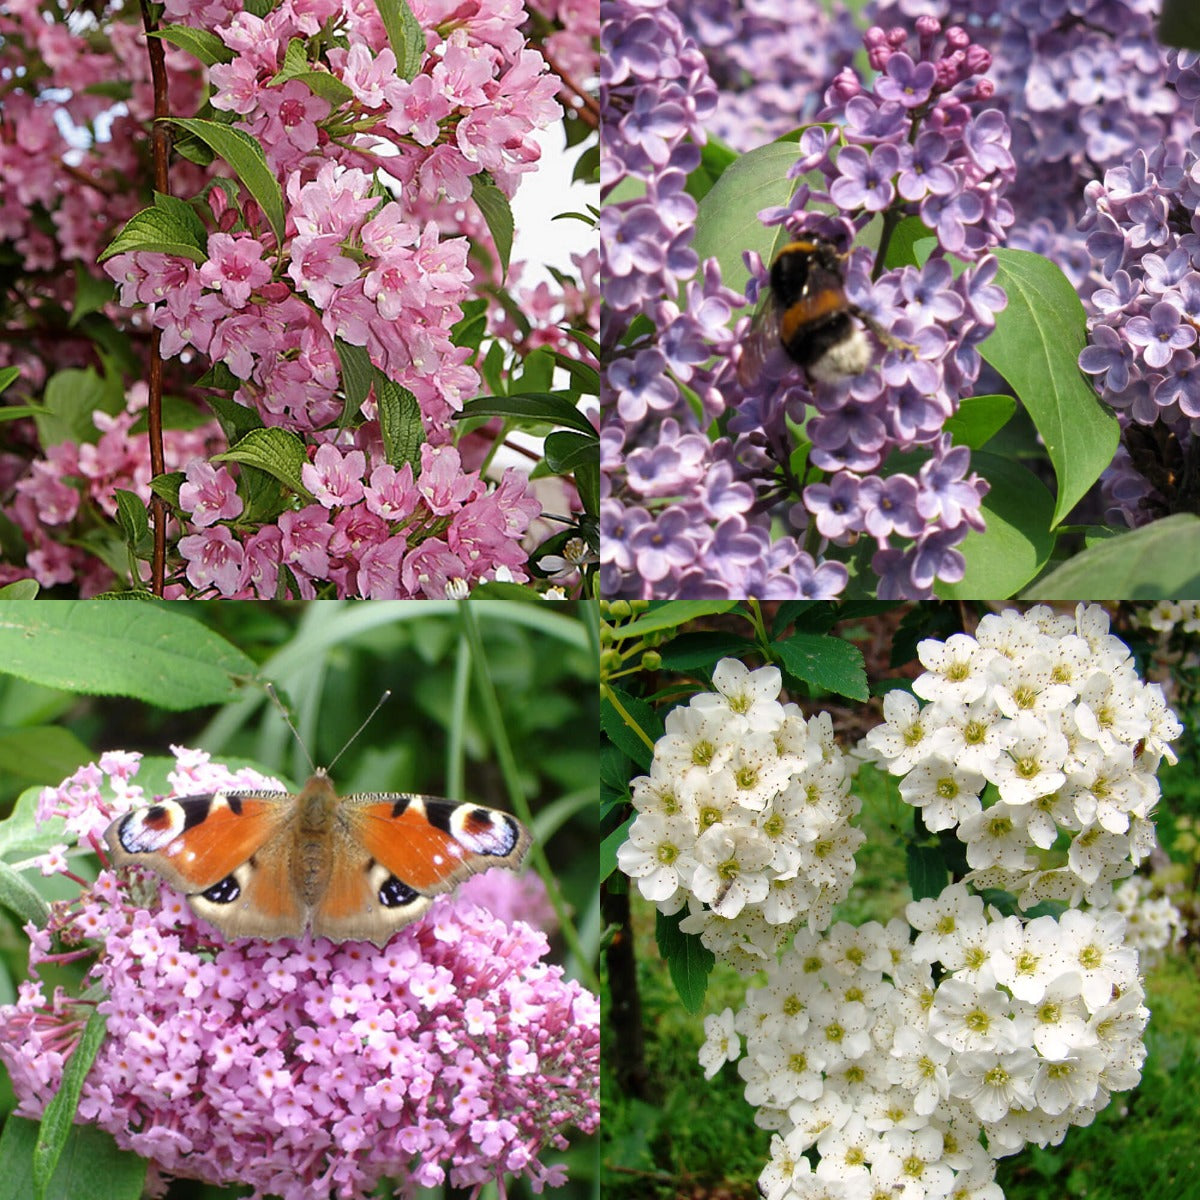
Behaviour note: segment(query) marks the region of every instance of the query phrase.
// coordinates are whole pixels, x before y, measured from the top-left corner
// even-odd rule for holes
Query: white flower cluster
[[[1172,633],[1178,629],[1185,633],[1193,633],[1200,632],[1200,601],[1173,601],[1163,600],[1155,603],[1147,608],[1140,609],[1138,613],[1138,622],[1143,626],[1161,633]]]
[[[1166,894],[1158,894],[1154,884],[1150,879],[1136,875],[1122,882],[1114,891],[1113,906],[1126,920],[1126,944],[1138,951],[1143,968],[1148,968],[1161,959],[1163,951],[1183,937],[1185,919]]]
[[[852,927],[839,922],[824,936],[802,932],[735,1017],[730,1010],[708,1019],[701,1061],[709,1078],[747,1042],[738,1067],[759,1125],[775,1130],[770,1161],[758,1181],[765,1200],[871,1200],[882,1195],[902,1200],[1004,1200],[994,1180],[995,1159],[1018,1152],[1028,1140],[1043,1145],[1060,1142],[1071,1124],[1089,1124],[1112,1092],[1135,1086],[1145,1054],[1141,1035],[1147,1020],[1134,952],[1124,944],[1124,921],[1116,912],[1067,911],[1061,919],[1004,917],[956,883],[935,899],[908,905],[909,921],[921,932],[912,946],[903,920]],[[814,1147],[820,1159],[815,1168],[805,1153]],[[933,962],[945,970],[934,985]]]
[[[974,637],[963,634],[919,643],[918,655],[926,670],[913,683],[913,693],[893,690],[884,700],[885,722],[863,737],[856,752],[901,777],[900,792],[906,802],[920,809],[925,827],[932,831],[954,828],[966,847],[967,879],[981,888],[1002,888],[1018,894],[1022,908],[1050,899],[1103,905],[1111,898],[1112,882],[1128,875],[1155,845],[1151,814],[1160,793],[1156,775],[1160,760],[1176,761],[1168,743],[1182,732],[1158,685],[1141,682],[1126,644],[1110,634],[1108,616],[1100,606],[1080,606],[1072,618],[1044,606],[983,617]]]
[[[849,791],[850,777],[845,756],[835,743],[828,713],[806,720],[796,704],[780,704],[781,672],[770,666],[752,671],[735,659],[723,659],[713,671],[714,692],[701,693],[667,715],[664,736],[656,743],[650,775],[632,780],[631,793],[637,815],[617,856],[620,869],[636,881],[641,893],[668,915],[690,907],[681,929],[698,933],[712,951],[745,971],[761,968],[805,921],[813,929],[828,926],[834,905],[847,895],[854,870],[854,853],[865,836],[849,822],[862,805]]]

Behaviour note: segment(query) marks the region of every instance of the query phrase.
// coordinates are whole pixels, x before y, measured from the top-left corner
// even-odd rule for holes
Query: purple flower
[[[656,520],[647,521],[630,537],[630,546],[636,557],[636,568],[643,578],[653,584],[663,580],[675,570],[685,567],[696,555],[696,546],[691,536],[691,521],[689,513],[681,506],[673,506],[660,513]]]
[[[824,537],[835,540],[845,535],[847,531],[860,525],[862,521],[859,498],[860,480],[849,472],[839,472],[833,476],[830,484],[820,483],[809,485],[804,492],[804,506],[813,517],[819,531]]]
[[[892,178],[899,168],[901,159],[899,148],[889,144],[878,146],[869,156],[860,146],[847,146],[839,155],[837,161],[839,177],[830,188],[830,196],[840,206],[851,209],[861,207],[871,212],[881,211],[891,203],[894,193]]]
[[[916,63],[905,53],[899,52],[889,57],[885,73],[876,84],[876,94],[886,101],[894,101],[909,109],[919,108],[928,101],[937,77],[937,70],[933,63],[927,61]]]
[[[1143,347],[1143,358],[1147,365],[1154,368],[1167,367],[1175,351],[1193,345],[1196,340],[1196,330],[1190,325],[1181,323],[1180,311],[1166,300],[1155,303],[1148,316],[1133,316],[1125,323],[1125,334],[1133,345]]]

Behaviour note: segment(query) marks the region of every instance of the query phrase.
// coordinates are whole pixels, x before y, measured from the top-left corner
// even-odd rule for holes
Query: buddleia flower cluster
[[[1113,1092],[1135,1086],[1146,1051],[1140,1037],[1147,1021],[1135,952],[1124,945],[1124,921],[1117,913],[1068,911],[1060,919],[1004,917],[958,883],[934,899],[908,905],[908,920],[920,933],[910,946],[909,924],[899,920],[855,927],[839,922],[823,936],[802,931],[739,1010],[708,1018],[701,1060],[711,1078],[725,1061],[738,1059],[738,1069],[759,1125],[776,1131],[758,1188],[766,1200],[814,1200],[821,1197],[1004,1200],[994,1177],[996,1159],[1019,1151],[1026,1143],[1058,1144],[1071,1124],[1089,1124]]]
[[[742,970],[759,970],[803,924],[815,930],[828,926],[834,905],[848,894],[855,867],[853,855],[865,836],[849,822],[862,805],[850,792],[848,761],[835,742],[828,713],[806,719],[796,704],[780,702],[781,672],[773,665],[751,671],[735,659],[722,659],[713,672],[713,692],[702,692],[666,715],[664,736],[657,741],[650,774],[632,780],[631,793],[637,815],[618,854],[619,868],[636,881],[640,892],[667,915],[689,908],[680,929],[699,934],[704,944]]]
[[[917,655],[927,670],[912,683],[914,694],[893,690],[884,701],[885,722],[864,736],[857,750],[900,779],[900,796],[918,810],[928,831],[953,830],[965,847],[967,882],[1014,892],[1025,909],[1047,899],[1106,904],[1114,881],[1127,877],[1156,844],[1151,815],[1160,793],[1156,773],[1161,761],[1177,761],[1169,743],[1183,731],[1158,685],[1141,681],[1126,643],[1109,633],[1109,616],[1099,605],[1080,605],[1072,617],[1044,606],[984,616],[975,634],[920,642]]]

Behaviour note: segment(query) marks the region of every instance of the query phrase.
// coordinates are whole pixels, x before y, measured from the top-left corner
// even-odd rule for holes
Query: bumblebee
[[[769,296],[766,306],[758,313],[743,344],[737,371],[739,382],[748,387],[754,383],[771,353],[781,346],[789,358],[804,369],[812,381],[834,382],[859,374],[871,364],[876,352],[865,332],[864,325],[889,345],[896,344],[846,298],[843,267],[845,257],[830,241],[810,235],[783,246],[771,265],[768,284]]]

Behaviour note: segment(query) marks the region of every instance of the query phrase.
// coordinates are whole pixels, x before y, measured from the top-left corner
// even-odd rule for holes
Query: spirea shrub
[[[635,813],[617,863],[664,914],[690,909],[681,927],[744,973],[764,972],[739,1005],[707,1017],[700,1061],[708,1079],[735,1060],[756,1124],[773,1132],[770,1158],[758,1181],[765,1200],[944,1200],[1004,1200],[995,1178],[996,1160],[1033,1145],[1056,1144],[1140,1080],[1147,1021],[1139,952],[1169,945],[1173,927],[1169,904],[1149,904],[1145,886],[1129,876],[1155,845],[1153,820],[1160,766],[1176,762],[1171,743],[1183,731],[1157,683],[1145,683],[1102,607],[1080,605],[1073,614],[1042,607],[985,615],[973,633],[920,641],[916,652],[925,671],[884,697],[884,721],[857,738],[853,755],[894,776],[914,823],[905,852],[913,895],[900,920],[831,923],[820,845],[847,847],[834,896],[852,901],[853,852],[865,839],[850,823],[860,806],[851,798],[816,830],[804,821],[830,792],[796,772],[796,756],[833,771],[834,791],[848,797],[851,781],[827,715],[806,719],[779,698],[780,672],[723,659],[713,672],[713,686],[667,714],[649,772],[630,784]],[[820,662],[813,633],[796,633],[793,647],[777,622],[772,645],[792,674],[832,677],[837,655]],[[773,923],[774,895],[794,895],[794,869],[817,900]],[[713,938],[712,929],[738,930],[737,937]],[[845,674],[836,676],[848,695],[856,686]],[[701,653],[698,633],[686,653]]]
[[[546,935],[519,918],[505,924],[464,894],[440,900],[426,919],[403,929],[382,949],[365,942],[331,943],[323,939],[223,940],[165,885],[141,896],[107,869],[76,902],[57,906],[48,929],[31,929],[30,979],[14,1004],[0,1007],[0,1055],[11,1076],[21,1116],[38,1119],[59,1086],[90,1014],[103,1016],[107,1028],[79,1100],[78,1117],[111,1133],[121,1147],[138,1152],[162,1175],[250,1185],[257,1197],[366,1199],[386,1177],[405,1195],[443,1183],[476,1191],[486,1182],[523,1175],[537,1191],[563,1182],[563,1168],[542,1162],[544,1151],[566,1147],[566,1129],[594,1130],[598,1119],[598,1006],[595,997],[546,962]],[[39,812],[66,818],[68,832],[95,839],[111,817],[140,797],[136,753],[108,755],[42,795]],[[253,771],[231,772],[196,752],[180,751],[171,784],[183,795],[230,785],[279,787]],[[41,976],[59,962],[90,960],[83,996],[49,991]],[[520,912],[520,887],[507,903]]]

